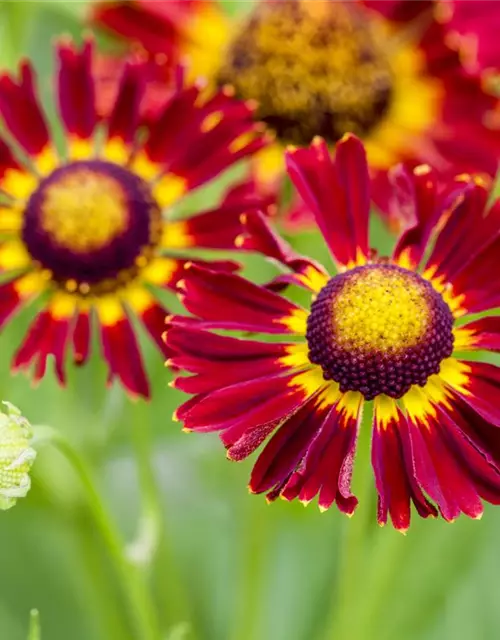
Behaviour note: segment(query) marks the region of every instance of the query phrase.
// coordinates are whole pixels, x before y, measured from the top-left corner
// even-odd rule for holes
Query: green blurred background
[[[9,361],[32,315],[29,310],[0,335],[0,396],[18,405],[33,424],[49,424],[65,434],[93,467],[102,498],[126,541],[134,540],[141,506],[136,457],[149,445],[162,508],[162,535],[155,563],[144,573],[167,640],[310,640],[332,637],[336,617],[349,623],[338,640],[397,640],[493,639],[499,637],[500,510],[488,506],[481,523],[462,518],[453,524],[415,519],[407,536],[376,526],[375,490],[358,511],[357,541],[346,564],[346,542],[354,523],[333,509],[322,515],[313,503],[308,508],[280,501],[268,507],[263,497],[250,496],[245,488],[252,462],[228,463],[216,436],[184,434],[170,416],[183,397],[167,386],[170,377],[157,353],[145,342],[146,360],[154,385],[151,405],[130,402],[118,386],[105,389],[105,372],[97,357],[83,370],[71,371],[68,389],[60,390],[50,374],[35,390],[25,377],[9,375]],[[130,605],[124,598],[114,566],[94,522],[78,477],[63,456],[50,445],[41,449],[33,471],[33,490],[13,510],[0,514],[0,640],[26,640],[30,608],[40,609],[43,640],[139,640],[130,623]],[[54,36],[67,32],[80,39],[85,2],[0,2],[0,68],[11,68],[23,54],[31,56],[39,73],[39,82],[47,107],[53,114],[52,43]],[[325,259],[325,250],[317,235],[309,234],[293,241],[300,249]],[[375,246],[388,252],[391,241],[379,224],[375,224]],[[255,277],[264,278],[271,268],[255,260],[249,267]],[[212,194],[205,192],[190,203],[205,205]],[[360,462],[367,467],[367,451],[360,455]]]

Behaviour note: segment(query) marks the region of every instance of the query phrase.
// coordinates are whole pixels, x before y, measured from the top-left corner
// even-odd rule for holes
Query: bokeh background
[[[374,488],[354,517],[362,519],[353,548],[345,548],[353,523],[334,509],[322,515],[313,503],[308,508],[280,501],[268,507],[263,497],[250,496],[245,488],[252,462],[228,463],[216,436],[186,435],[170,417],[183,396],[167,386],[170,376],[158,354],[145,342],[146,362],[153,381],[153,400],[149,405],[130,402],[119,387],[105,388],[105,373],[97,354],[85,369],[71,371],[68,389],[59,389],[51,374],[35,389],[24,376],[11,377],[8,362],[29,321],[29,310],[0,334],[0,396],[18,405],[33,424],[48,424],[64,433],[93,466],[103,499],[126,541],[134,540],[141,506],[136,458],[149,445],[162,513],[162,534],[156,560],[146,576],[167,640],[298,640],[331,639],[336,617],[352,622],[350,632],[338,640],[492,640],[500,634],[500,510],[488,505],[481,523],[463,518],[452,524],[415,519],[407,536],[377,526]],[[43,640],[134,640],[130,611],[74,470],[57,450],[47,445],[40,452],[34,467],[32,492],[11,511],[0,514],[0,640],[27,640],[29,609],[40,610]],[[52,42],[57,35],[70,34],[80,41],[85,2],[14,2],[0,2],[0,69],[12,69],[22,55],[33,57],[46,107],[54,115]],[[318,235],[312,233],[294,239],[295,247],[322,260],[327,256]],[[384,252],[390,249],[392,238],[376,220],[373,229],[374,244]],[[272,267],[255,259],[246,262],[253,277],[264,280]],[[214,198],[220,184],[195,196],[184,206],[193,208]],[[368,463],[367,451],[358,456],[354,488]],[[238,10],[243,3],[228,2],[228,10]]]

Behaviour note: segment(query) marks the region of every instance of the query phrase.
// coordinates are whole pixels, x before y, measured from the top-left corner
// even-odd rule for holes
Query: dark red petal
[[[324,420],[326,408],[321,406],[316,397],[312,397],[283,422],[257,459],[252,472],[249,487],[252,492],[259,493],[269,491],[276,485],[286,480],[295,469],[300,461],[304,456]]]
[[[163,166],[165,170],[184,178],[189,188],[195,188],[217,175],[239,159],[257,151],[265,144],[265,140],[258,132],[254,122],[252,109],[248,105],[220,92],[210,101],[200,105],[200,89],[194,86],[178,90],[168,102],[163,111],[151,125],[144,149],[148,157],[154,162]]]
[[[291,385],[292,381],[295,376],[295,371],[287,376],[279,372],[258,379],[237,383],[212,392],[207,394],[202,394],[199,402],[195,404],[183,405],[176,411],[176,417],[184,422],[185,428],[190,430],[211,431],[226,429],[232,426],[237,426],[243,430],[239,437],[246,429],[266,423],[284,416],[298,404],[304,400],[305,392],[299,387]]]
[[[336,261],[342,266],[359,259],[359,255],[368,256],[368,221],[370,201],[369,192],[369,177],[365,151],[361,142],[354,135],[346,135],[336,146],[335,160],[331,158],[326,143],[320,139],[315,140],[309,148],[289,150],[286,155],[288,172],[303,200],[313,213],[325,239]]]
[[[445,427],[437,422],[434,418],[428,415],[426,424],[410,420],[410,436],[414,465],[415,477],[422,488],[438,506],[443,518],[449,521],[453,520],[462,513],[474,518],[478,517],[482,514],[483,508],[478,492],[473,481],[462,466],[453,449],[449,444],[449,435]]]
[[[335,502],[341,511],[348,514],[352,514],[357,506],[357,499],[352,495],[350,485],[358,431],[358,414],[348,414],[337,406],[330,410],[303,459],[289,479],[282,493],[284,498],[291,500],[297,497],[306,504],[319,494],[319,507],[326,510]]]
[[[168,363],[176,368],[198,374],[188,378],[178,378],[173,386],[188,393],[204,393],[239,382],[276,373],[277,369],[289,366],[278,359],[288,354],[290,345],[278,343],[266,343],[218,335],[192,327],[173,326],[165,334],[165,341],[172,354]]]
[[[162,337],[165,330],[165,322],[168,312],[161,304],[155,303],[147,308],[140,316],[140,318],[154,343],[155,343],[165,357],[172,357],[172,350],[166,345]]]
[[[473,261],[500,236],[500,203],[492,208],[488,215],[484,214],[488,196],[488,191],[483,185],[471,184],[459,195],[455,205],[451,208],[448,219],[437,237],[436,242],[427,262],[427,267],[435,268],[435,278],[443,277],[448,282],[454,282],[463,269],[473,269]]]
[[[208,320],[220,328],[278,333],[286,333],[290,331],[286,324],[287,319],[296,314],[304,313],[301,308],[282,297],[237,275],[215,272],[192,265],[186,272],[181,299],[187,310],[204,320]]]
[[[401,165],[390,171],[390,179],[393,190],[391,194],[391,216],[402,225],[404,232],[400,238],[394,252],[394,259],[399,259],[404,253],[410,265],[416,267],[420,262],[426,249],[429,238],[437,221],[442,214],[441,210],[437,205],[437,179],[436,174],[427,164],[410,171]]]
[[[86,363],[90,355],[91,333],[91,329],[90,316],[88,311],[78,311],[73,332],[73,340],[74,360],[76,365],[82,365]]]
[[[29,62],[22,62],[20,69],[20,80],[17,84],[9,74],[0,75],[0,113],[4,120],[7,127],[18,143],[31,155],[38,155],[49,143],[49,131],[42,111],[37,98],[34,82],[34,71]]]
[[[0,179],[4,176],[7,170],[12,169],[19,169],[20,165],[15,158],[11,149],[4,140],[0,137]]]
[[[404,531],[410,526],[410,504],[414,503],[418,512],[421,517],[437,516],[437,510],[426,498],[416,480],[414,475],[412,455],[407,420],[398,408],[396,416],[381,424],[376,413],[372,444],[372,461],[378,494],[378,524],[385,524],[389,514],[394,527],[399,530]]]
[[[145,83],[144,77],[145,69],[145,65],[140,63],[126,62],[123,67],[123,71],[119,81],[117,95],[110,113],[107,125],[108,135],[108,139],[118,138],[127,143],[131,143],[134,139],[136,135],[140,121],[140,106],[144,95]]]
[[[15,281],[0,284],[0,329],[8,321],[11,319],[14,314],[18,312],[26,301],[18,292],[16,286],[17,282]]]
[[[307,276],[310,270],[326,281],[329,277],[325,269],[318,263],[295,252],[291,246],[274,231],[269,221],[263,213],[256,211],[251,211],[244,218],[244,232],[238,244],[243,249],[255,251],[274,259],[303,278],[292,279],[293,283],[301,284],[307,288],[311,287]]]
[[[452,283],[454,297],[462,297],[461,306],[469,313],[477,313],[496,308],[500,306],[500,279],[492,276],[496,271],[498,266],[498,256],[500,252],[500,239],[498,236],[494,242],[463,269],[461,269],[459,274],[454,276]]]
[[[363,0],[363,4],[381,14],[388,19],[396,22],[407,23],[417,18],[422,14],[427,12],[432,9],[434,3],[433,0]]]
[[[150,394],[149,382],[143,366],[142,358],[132,326],[127,316],[110,326],[101,323],[100,328],[102,348],[104,357],[110,368],[108,382],[112,381],[115,376],[119,378],[124,387],[133,395],[149,398]]]
[[[459,389],[452,388],[457,393],[478,413],[485,419],[500,428],[500,406],[498,402],[500,395],[500,368],[494,365],[487,363],[467,361],[463,361],[471,370],[467,373],[468,379],[465,392]]]
[[[461,326],[459,330],[466,330],[472,334],[468,340],[469,344],[467,348],[477,350],[486,350],[496,352],[500,352],[500,316],[492,316],[473,321]]]
[[[60,113],[66,129],[71,134],[80,139],[87,139],[92,136],[97,120],[95,105],[95,94],[94,81],[92,75],[92,43],[87,40],[79,52],[74,43],[65,41],[58,45],[57,51],[59,62],[58,76],[59,86],[58,92]]]
[[[30,328],[24,342],[15,354],[13,361],[13,370],[26,369],[33,363],[35,367],[33,379],[36,383],[45,376],[47,360],[50,354],[54,357],[55,371],[59,382],[64,385],[66,381],[64,362],[71,321],[71,317],[54,318],[50,312],[46,310],[37,315]]]
[[[177,21],[184,18],[185,9],[192,4],[189,0],[169,0],[165,2],[148,2],[143,0],[138,2],[120,1],[116,2],[102,1],[92,3],[92,21],[105,27],[132,42],[139,42],[144,49],[152,54],[164,54],[171,58],[178,45],[181,33],[180,26]]]

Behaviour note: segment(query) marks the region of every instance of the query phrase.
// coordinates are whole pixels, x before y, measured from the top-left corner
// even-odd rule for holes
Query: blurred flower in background
[[[30,472],[32,464],[36,457],[36,452],[30,445],[32,434],[30,423],[21,414],[20,410],[10,403],[3,401],[4,412],[0,412],[0,510],[8,510],[15,505],[18,499],[26,496],[31,487]]]
[[[169,99],[145,131],[139,129],[139,112],[148,77],[150,63],[134,59],[125,62],[110,112],[101,121],[95,108],[91,42],[85,43],[81,50],[66,41],[57,46],[59,110],[66,135],[62,153],[56,149],[36,94],[34,74],[30,63],[22,63],[19,81],[6,74],[0,78],[0,113],[22,153],[18,155],[13,146],[0,139],[1,232],[4,240],[0,248],[0,268],[5,280],[0,286],[0,326],[13,318],[14,314],[43,294],[43,310],[38,313],[13,361],[14,370],[34,366],[34,380],[43,378],[49,354],[54,358],[57,378],[65,383],[65,354],[71,351],[76,364],[84,364],[89,356],[93,326],[98,327],[103,355],[109,367],[109,381],[116,376],[131,395],[149,396],[149,385],[133,325],[133,317],[138,317],[154,342],[164,351],[160,337],[166,312],[157,295],[160,289],[174,289],[187,257],[176,253],[194,248],[231,249],[240,230],[239,216],[257,200],[241,185],[230,192],[220,206],[183,221],[165,217],[174,203],[239,160],[262,148],[265,142],[252,118],[250,106],[229,98],[223,90],[205,96],[197,85],[184,87],[179,76]],[[237,266],[231,261],[212,262],[212,268],[234,270]]]
[[[369,246],[370,182],[364,147],[350,134],[337,144],[333,161],[323,140],[315,139],[310,148],[288,152],[288,168],[292,180],[314,216],[339,270],[333,277],[318,264],[296,253],[273,233],[265,218],[256,213],[247,215],[247,231],[238,244],[264,253],[288,270],[265,288],[239,276],[190,265],[180,285],[185,308],[197,318],[172,317],[165,339],[174,353],[172,364],[195,375],[176,378],[176,388],[195,395],[175,412],[187,430],[203,432],[219,431],[230,460],[243,460],[272,435],[253,468],[249,488],[254,493],[266,492],[270,502],[280,496],[309,503],[317,494],[320,508],[327,509],[335,502],[340,510],[351,515],[358,504],[350,485],[360,421],[365,403],[374,399],[372,461],[378,494],[378,522],[385,525],[389,515],[397,530],[409,528],[411,502],[422,517],[441,515],[450,522],[462,513],[477,519],[483,512],[481,498],[497,505],[500,501],[500,413],[497,402],[500,385],[500,369],[491,364],[463,359],[459,352],[480,350],[494,352],[500,350],[500,324],[496,315],[456,325],[459,318],[493,310],[500,304],[500,283],[488,275],[497,262],[500,248],[500,200],[485,214],[488,191],[480,181],[464,178],[451,185],[446,196],[438,197],[436,174],[426,165],[396,172],[397,196],[404,207],[412,206],[418,224],[401,237],[391,258],[379,257]],[[212,334],[209,329],[289,335],[292,342],[265,342]],[[313,301],[306,309],[273,290],[290,284],[307,289]]]
[[[265,0],[248,4],[248,15],[237,21],[229,19],[218,1],[169,1],[133,0],[129,2],[97,2],[93,7],[92,19],[154,57],[158,55],[172,67],[181,59],[189,60],[193,77],[206,76],[214,87],[231,86],[239,98],[256,100],[259,105],[256,114],[276,135],[276,143],[255,156],[254,173],[263,189],[279,189],[283,175],[283,146],[288,144],[307,145],[317,133],[331,145],[349,131],[363,138],[372,171],[374,201],[390,216],[387,169],[401,161],[410,168],[426,162],[447,178],[464,171],[495,175],[500,153],[500,136],[497,96],[493,95],[491,79],[498,59],[498,41],[491,28],[495,3],[481,3],[481,10],[471,22],[466,16],[474,14],[476,2],[444,3],[427,0],[367,0],[363,2],[336,2],[332,0]],[[297,204],[288,213],[289,224],[308,222],[307,209]],[[396,228],[413,225],[413,220],[392,220]],[[459,37],[459,30],[467,25],[464,35]]]

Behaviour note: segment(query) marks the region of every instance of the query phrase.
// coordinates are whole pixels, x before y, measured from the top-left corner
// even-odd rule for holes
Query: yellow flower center
[[[312,305],[307,324],[307,337],[310,361],[321,366],[325,378],[338,382],[342,391],[359,390],[368,400],[383,393],[397,399],[405,394],[412,385],[424,385],[429,376],[438,372],[442,361],[451,355],[453,348],[453,316],[447,304],[430,283],[415,273],[391,264],[369,264],[334,276],[321,291]]]
[[[332,327],[338,344],[344,348],[360,350],[365,353],[373,350],[386,354],[400,351],[417,344],[424,337],[431,320],[431,316],[425,281],[415,278],[409,278],[406,273],[392,269],[379,268],[366,269],[353,275],[345,283],[335,298],[332,309]]]
[[[347,130],[363,136],[381,120],[390,105],[393,88],[393,77],[388,57],[384,49],[384,39],[378,31],[378,23],[364,15],[351,3],[334,2],[322,0],[282,0],[278,2],[259,4],[230,46],[225,63],[219,72],[218,83],[231,83],[240,97],[257,99],[259,106],[258,116],[272,126],[283,141],[301,144],[309,142],[314,135],[321,135],[331,141],[338,140]]]
[[[59,167],[41,181],[31,195],[24,212],[22,239],[31,258],[47,275],[51,281],[69,291],[84,295],[110,292],[136,277],[139,270],[149,263],[160,240],[163,225],[159,206],[152,195],[150,186],[136,174],[117,164],[98,160],[71,162]]]
[[[85,166],[64,175],[57,181],[47,186],[43,193],[40,221],[42,229],[50,235],[55,243],[76,253],[86,253],[102,248],[126,230],[128,223],[128,211],[125,193],[120,182],[113,177],[93,171]]]

